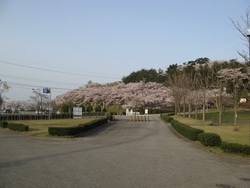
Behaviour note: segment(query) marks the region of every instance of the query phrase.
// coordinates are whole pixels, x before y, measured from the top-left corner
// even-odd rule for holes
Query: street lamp
[[[49,101],[49,119],[51,119],[51,114],[50,113],[52,113],[51,106],[51,88],[49,88],[49,95],[50,93]]]
[[[249,44],[248,49],[249,47],[249,53],[248,60],[250,63],[250,29],[247,29],[246,36],[247,34]]]

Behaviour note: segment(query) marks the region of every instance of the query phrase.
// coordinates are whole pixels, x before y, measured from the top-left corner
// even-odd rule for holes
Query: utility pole
[[[250,28],[248,29],[247,30],[246,34],[248,38],[248,43],[249,53],[248,58],[248,62],[250,62]]]

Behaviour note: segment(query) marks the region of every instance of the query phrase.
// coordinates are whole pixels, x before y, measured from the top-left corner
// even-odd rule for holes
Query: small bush
[[[222,150],[229,153],[238,153],[248,155],[250,155],[250,147],[249,145],[245,145],[234,143],[232,143],[222,142],[220,147],[221,147]]]
[[[221,142],[221,138],[218,134],[212,133],[200,133],[198,136],[198,140],[205,146],[220,146]]]
[[[19,131],[28,131],[29,129],[29,127],[27,125],[14,123],[10,123],[9,122],[8,127],[10,130]]]
[[[8,122],[4,121],[0,121],[0,127],[5,128],[7,128],[8,124]]]
[[[172,120],[171,123],[172,127],[178,132],[189,139],[194,141],[197,140],[198,136],[198,134],[203,133],[204,131],[200,129],[193,128],[176,120]]]

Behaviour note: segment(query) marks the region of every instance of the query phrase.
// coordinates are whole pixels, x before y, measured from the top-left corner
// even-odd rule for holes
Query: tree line
[[[197,118],[197,111],[202,108],[203,120],[205,120],[205,109],[209,104],[213,104],[217,109],[219,113],[219,120],[218,124],[221,125],[222,121],[221,117],[224,109],[227,107],[233,108],[235,113],[235,129],[237,129],[237,111],[240,104],[240,98],[248,98],[249,94],[250,86],[249,78],[250,74],[250,69],[249,62],[245,63],[239,62],[235,59],[227,61],[215,61],[211,62],[208,58],[201,58],[191,61],[180,66],[173,65],[168,68],[167,73],[167,84],[171,89],[175,107],[175,113],[178,114],[182,112],[184,116],[187,111],[190,118],[192,110],[194,110]]]
[[[168,88],[170,88],[174,106],[175,108],[175,114],[181,114],[191,116],[191,114],[194,110],[196,117],[198,110],[202,109],[203,116],[203,120],[205,120],[205,109],[210,105],[214,105],[217,109],[219,113],[219,125],[222,121],[222,114],[225,107],[230,107],[234,109],[235,113],[235,117],[237,117],[237,112],[241,97],[242,98],[248,98],[250,89],[249,79],[250,71],[250,62],[240,62],[235,59],[233,59],[226,61],[210,61],[210,58],[205,57],[183,63],[182,65],[172,64],[164,71],[160,69],[157,71],[153,69],[148,70],[144,69],[130,74],[122,79],[124,83],[149,82],[155,82],[164,84]],[[237,129],[236,125],[237,118],[235,118],[235,129]]]

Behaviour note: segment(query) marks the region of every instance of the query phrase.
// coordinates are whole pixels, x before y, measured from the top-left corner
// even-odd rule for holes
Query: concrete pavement
[[[57,188],[76,188],[80,187],[93,188],[128,188],[138,187],[149,188],[164,188],[168,187],[173,188],[186,187],[190,188],[213,187],[235,187],[250,188],[250,162],[221,157],[197,147],[191,142],[180,138],[173,134],[169,128],[169,126],[160,120],[159,116],[150,116],[150,121],[132,122],[125,116],[121,116],[117,120],[77,138],[41,138],[23,135],[19,133],[4,131],[0,131],[0,188],[31,188],[35,187],[42,188],[46,187]]]

